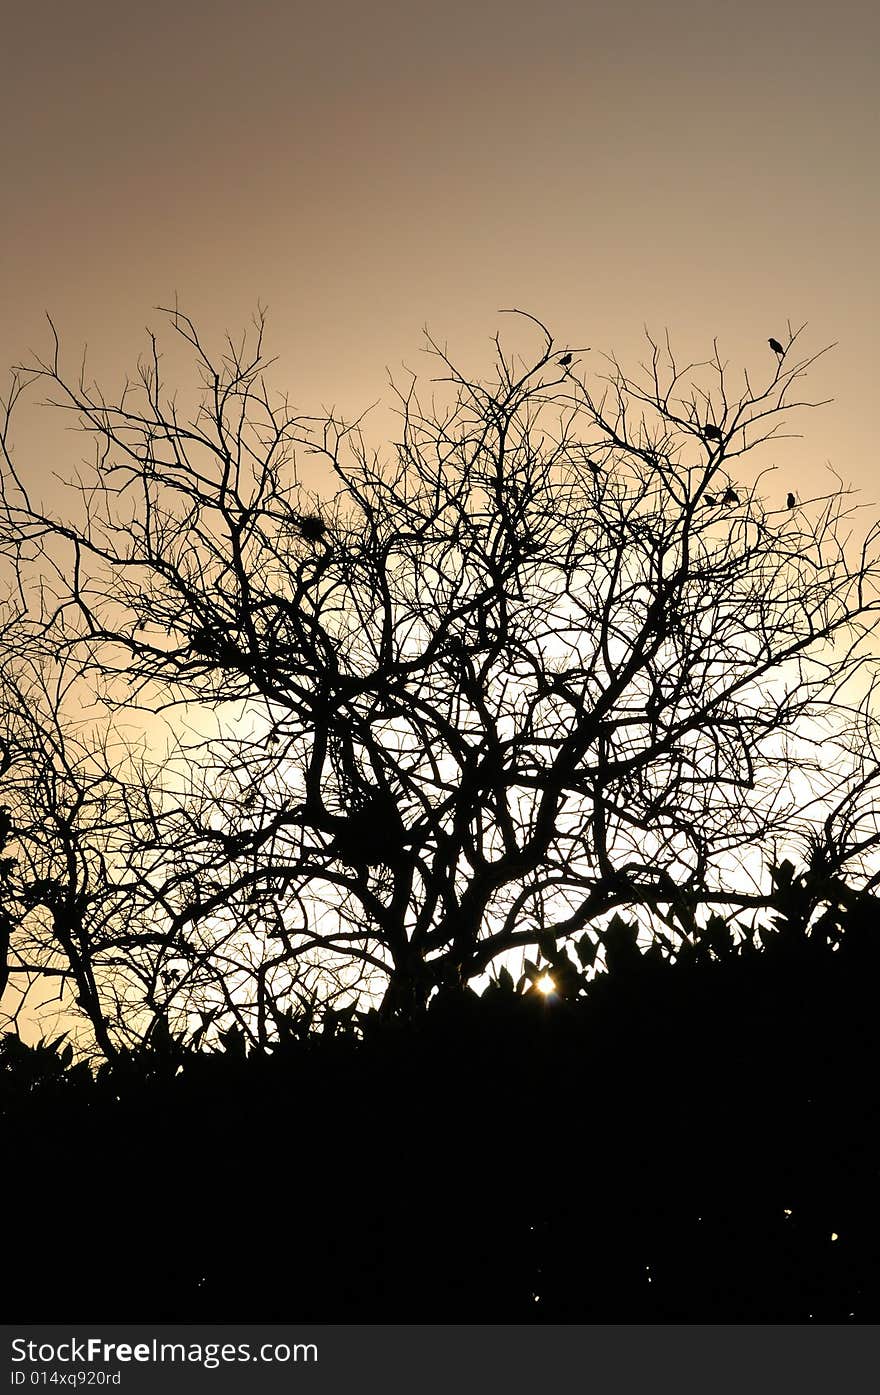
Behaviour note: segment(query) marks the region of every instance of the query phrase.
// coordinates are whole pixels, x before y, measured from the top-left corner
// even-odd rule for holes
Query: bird
[[[734,505],[739,504],[740,500],[739,496],[735,490],[731,487],[728,487],[722,497],[722,503],[726,505]]]
[[[571,364],[573,357],[572,352],[568,351],[559,359],[559,365],[563,367],[567,367]]]
[[[794,509],[796,505],[796,497],[793,492],[789,492],[787,496],[786,504],[789,509]]]
[[[706,494],[704,497],[704,502],[706,506],[716,507],[718,500],[715,496]]]
[[[780,358],[784,357],[785,351],[781,343],[776,339],[770,336],[768,343],[772,351],[777,354]]]
[[[703,434],[706,439],[721,442],[723,439],[723,434],[719,428],[712,424],[706,424],[703,429]]]

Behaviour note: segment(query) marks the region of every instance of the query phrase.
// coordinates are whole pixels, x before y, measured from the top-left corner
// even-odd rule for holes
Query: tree
[[[64,672],[68,699],[87,692],[118,741],[137,714],[174,732],[162,759],[84,740],[114,802],[113,856],[90,849],[90,875],[116,898],[101,939],[106,971],[126,981],[114,1018],[160,1022],[177,1039],[235,1025],[259,1042],[284,1029],[293,1007],[380,993],[385,1013],[412,1013],[436,990],[471,982],[512,951],[553,951],[579,934],[584,955],[617,910],[628,910],[668,948],[699,937],[708,917],[743,918],[769,903],[758,865],[775,843],[799,838],[864,775],[856,722],[871,721],[862,644],[876,615],[876,529],[851,553],[849,497],[842,484],[783,519],[766,508],[745,457],[778,438],[799,384],[820,354],[795,358],[798,330],[768,383],[736,393],[716,347],[708,363],[679,368],[667,340],[636,379],[609,357],[602,375],[562,371],[552,335],[537,319],[513,312],[542,339],[528,361],[513,358],[496,336],[493,380],[469,380],[432,338],[441,396],[423,406],[414,377],[397,395],[400,432],[387,461],[369,449],[362,424],[300,417],[266,386],[262,313],[249,336],[212,359],[188,316],[166,312],[200,368],[199,403],[188,417],[165,394],[156,339],[117,401],[62,371],[60,349],[17,374],[8,407],[29,384],[46,383],[96,444],[93,469],[73,482],[78,506],[60,518],[37,502],[3,432],[5,549],[24,608],[11,649]],[[330,482],[310,492],[299,481],[304,457]],[[91,946],[96,933],[86,906],[80,935]]]
[[[0,999],[6,988],[9,977],[9,962],[10,944],[14,921],[6,904],[4,899],[0,904]],[[9,857],[4,856],[11,831],[11,823],[6,809],[0,806],[0,892],[6,892],[13,863]],[[0,779],[9,767],[8,753],[0,745]]]
[[[0,771],[6,803],[0,814],[0,839],[13,854],[0,860],[6,947],[0,991],[10,985],[9,1016],[14,1024],[34,991],[61,1011],[71,1006],[88,1019],[97,1048],[109,1059],[137,1026],[125,1021],[129,1011],[140,1011],[144,993],[130,994],[131,961],[123,974],[117,971],[120,952],[139,941],[129,900],[113,876],[114,843],[130,834],[135,807],[131,795],[120,798],[120,780],[107,775],[100,762],[101,748],[85,744],[61,722],[67,694],[57,668],[52,683],[14,652],[6,654],[0,689],[0,739],[8,756]]]

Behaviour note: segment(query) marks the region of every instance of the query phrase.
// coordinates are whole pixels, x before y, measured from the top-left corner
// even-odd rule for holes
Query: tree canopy
[[[591,964],[615,915],[631,913],[663,954],[702,941],[722,924],[736,937],[772,899],[780,848],[800,848],[833,878],[844,869],[872,885],[874,738],[869,639],[877,608],[877,526],[855,541],[851,495],[836,477],[828,493],[791,509],[767,452],[783,431],[819,353],[802,353],[796,330],[758,378],[730,371],[716,346],[706,363],[678,365],[669,342],[648,341],[649,359],[634,376],[595,350],[562,350],[540,321],[514,311],[536,340],[530,357],[511,354],[496,336],[491,374],[473,380],[428,336],[436,372],[427,393],[414,376],[394,389],[399,430],[387,449],[369,445],[366,422],[302,416],[268,386],[262,313],[251,332],[213,356],[186,314],[166,312],[199,372],[198,403],[185,413],[163,382],[157,338],[122,392],[110,401],[86,376],[65,373],[60,347],[13,376],[2,439],[2,540],[10,581],[5,619],[3,740],[12,755],[2,780],[17,862],[2,891],[11,916],[10,974],[23,988],[53,974],[70,984],[106,1055],[158,1031],[189,1042],[233,1027],[266,1043],[304,1003],[412,1015],[433,995],[525,959],[527,983],[545,957],[562,985],[571,944]],[[39,387],[93,439],[95,459],[70,482],[74,497],[44,507],[11,445],[10,422],[20,394]]]

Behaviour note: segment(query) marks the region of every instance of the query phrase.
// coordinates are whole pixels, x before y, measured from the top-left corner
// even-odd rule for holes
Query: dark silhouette
[[[723,441],[723,433],[718,427],[712,424],[706,424],[703,428],[703,434],[706,439],[712,441],[719,442]]]
[[[716,497],[712,495],[706,494],[704,497],[704,502],[706,506],[713,507],[717,506],[718,501]]]
[[[499,352],[489,381],[468,382],[433,341],[452,399],[426,408],[407,382],[390,464],[345,423],[297,416],[266,393],[261,352],[232,347],[214,371],[191,322],[175,310],[172,325],[194,349],[206,397],[181,426],[158,375],[158,352],[115,405],[80,374],[65,382],[58,343],[33,373],[96,434],[99,477],[80,476],[79,508],[60,520],[39,510],[0,420],[0,547],[15,584],[0,615],[0,962],[13,1019],[30,991],[72,1007],[69,1032],[27,1047],[13,1031],[0,1038],[0,1109],[6,1194],[29,1201],[4,1210],[4,1310],[10,1320],[160,1322],[868,1323],[880,1317],[876,988],[880,972],[877,803],[880,740],[869,705],[851,699],[879,613],[877,531],[852,548],[842,486],[807,530],[773,527],[747,452],[772,439],[791,379],[732,402],[717,352],[704,381],[655,344],[644,382],[614,370],[598,391],[547,393],[553,339],[545,328],[530,365]],[[694,406],[743,432],[741,514],[723,519],[694,505],[741,502],[717,456],[700,449]],[[74,1283],[45,1283],[62,1216],[102,1238],[136,1214],[132,1244],[77,1244]],[[301,491],[295,469],[310,450],[328,467],[332,499]],[[141,711],[146,725],[170,712],[168,749],[150,756],[131,725]],[[332,518],[332,546],[302,532],[310,501]],[[291,1243],[279,1243],[278,1210],[290,1216]]]
[[[401,858],[405,832],[395,800],[387,791],[373,790],[363,794],[360,804],[347,815],[332,821],[336,831],[328,851],[334,856],[351,865],[369,867],[384,864],[392,866]]]
[[[299,531],[304,538],[310,541],[317,541],[324,537],[327,531],[327,525],[321,517],[316,515],[297,515],[294,520]]]
[[[572,363],[573,357],[572,352],[567,352],[562,356],[560,357],[559,362],[560,366],[567,367]]]
[[[4,909],[0,907],[0,1000],[5,992],[10,973],[9,959],[12,925],[12,921]]]
[[[787,507],[790,509],[794,509],[796,505],[796,497],[793,492],[789,492],[787,496]]]
[[[241,1032],[229,1030],[208,1051],[178,1050],[165,1034],[93,1075],[62,1039],[29,1048],[12,1035],[0,1038],[0,1126],[15,1142],[3,1159],[9,1195],[36,1197],[34,1204],[6,1207],[3,1309],[10,1321],[26,1320],[37,1306],[45,1321],[88,1321],[97,1307],[107,1321],[310,1322],[876,1322],[880,1312],[876,1159],[878,1049],[875,994],[880,968],[876,899],[831,872],[783,865],[773,867],[775,898],[759,931],[737,943],[725,918],[707,920],[703,940],[671,953],[640,947],[636,925],[623,918],[577,940],[577,963],[555,950],[534,975],[550,974],[562,991],[544,996],[502,971],[480,996],[449,984],[438,992],[417,1024],[335,1010],[316,1017],[306,1002],[281,1018],[273,1050],[249,1048]],[[97,1233],[111,1234],[135,1206],[145,1235],[195,1236],[193,1244],[113,1246],[82,1246],[76,1285],[45,1285],[45,1256],[57,1242],[58,1130],[78,1143],[64,1154],[63,1183]],[[295,1199],[296,1257],[260,1219],[279,1188]],[[474,1197],[473,1178],[491,1178],[491,1198]],[[266,1200],[254,1194],[255,1159]],[[577,1172],[576,1188],[557,1182]]]
[[[637,912],[658,944],[701,941],[707,915],[722,908],[737,928],[762,904],[750,869],[777,837],[794,837],[831,768],[811,740],[810,713],[837,714],[842,751],[858,750],[843,692],[859,649],[833,640],[871,632],[875,616],[874,553],[830,575],[823,559],[838,548],[836,510],[796,546],[763,523],[763,503],[749,486],[742,521],[720,549],[716,516],[690,502],[741,503],[714,456],[694,463],[695,414],[752,425],[737,464],[772,438],[789,379],[757,397],[713,398],[718,368],[679,371],[655,345],[646,384],[613,368],[611,385],[566,401],[564,434],[542,370],[554,358],[550,332],[529,318],[540,337],[530,369],[498,349],[490,385],[466,380],[432,339],[450,399],[428,409],[407,386],[391,452],[373,451],[350,425],[293,413],[285,398],[267,399],[260,335],[220,361],[197,414],[185,427],[163,405],[172,395],[149,366],[120,403],[63,371],[59,348],[29,378],[71,409],[100,444],[97,481],[81,478],[80,513],[60,520],[43,513],[23,486],[25,466],[2,457],[0,535],[16,598],[3,625],[4,743],[15,750],[0,793],[14,814],[16,863],[1,897],[10,917],[10,984],[68,990],[97,1050],[107,1059],[162,1031],[177,1049],[235,1028],[252,1049],[269,1050],[292,1003],[330,1007],[375,1002],[393,1019],[422,1016],[435,996],[481,981],[499,960],[559,952],[618,913]],[[173,739],[167,759],[140,752],[129,732],[139,712],[167,714]],[[791,610],[834,598],[821,642],[807,626],[792,637]],[[316,455],[336,493],[324,498],[299,486],[296,469]],[[191,321],[175,310],[170,320],[203,371],[210,360]],[[100,693],[100,738],[80,719]],[[568,998],[571,975],[555,957],[556,995]],[[791,784],[789,824],[780,828],[779,793]],[[781,671],[797,675],[780,696],[769,678]]]
[[[8,911],[6,902],[10,880],[15,865],[14,860],[5,854],[10,838],[13,834],[12,822],[7,808],[0,805],[0,1000],[2,998],[9,980],[10,967],[9,960],[12,932],[16,924],[15,916]],[[7,771],[11,762],[5,745],[0,740],[0,778]]]
[[[785,356],[785,351],[781,343],[771,336],[768,341],[771,350],[781,358]]]

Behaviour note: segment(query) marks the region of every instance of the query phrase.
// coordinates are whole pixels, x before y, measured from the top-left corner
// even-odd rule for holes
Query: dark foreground
[[[85,1068],[63,1070],[54,1052],[27,1052],[8,1039],[0,1065],[3,1146],[2,1307],[6,1320],[433,1322],[876,1322],[880,1317],[880,1185],[877,1003],[880,929],[867,916],[836,950],[805,938],[712,963],[629,969],[601,978],[586,1000],[546,1002],[499,990],[438,1000],[419,1024],[374,1024],[365,1035],[303,1034],[269,1054],[203,1053],[180,1064],[164,1056],[137,1060],[95,1082]]]

